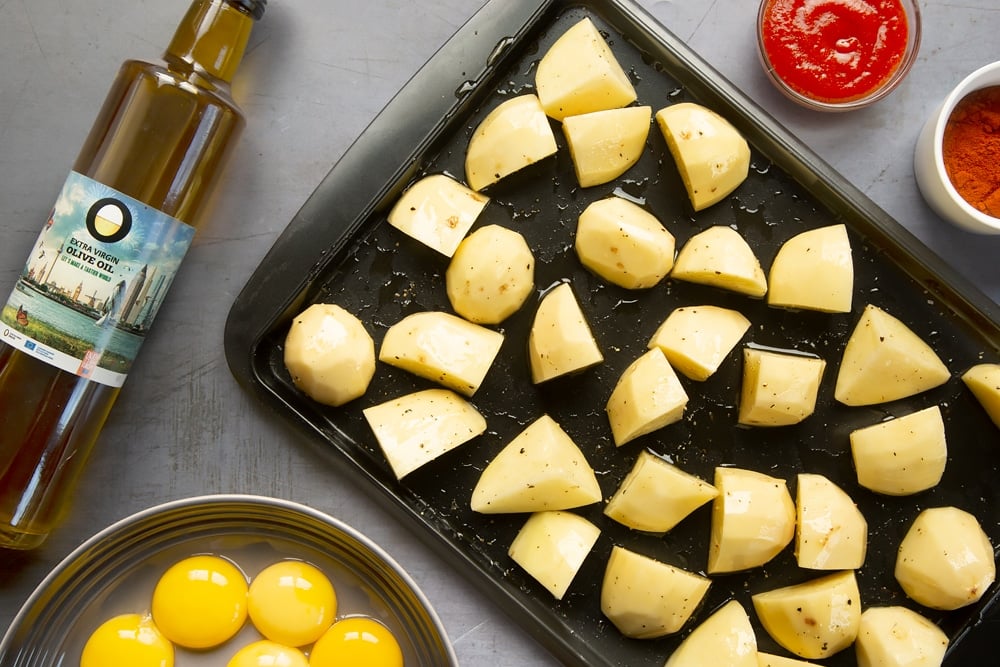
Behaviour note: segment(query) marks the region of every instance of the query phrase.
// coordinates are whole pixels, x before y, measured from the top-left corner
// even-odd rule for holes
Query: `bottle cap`
[[[265,11],[267,0],[227,0],[232,5],[242,9],[252,16],[256,20],[261,19]]]

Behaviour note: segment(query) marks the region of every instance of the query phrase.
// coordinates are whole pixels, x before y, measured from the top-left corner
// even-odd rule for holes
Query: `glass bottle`
[[[267,0],[193,0],[159,64],[130,60],[123,63],[0,319],[0,548],[31,549],[42,543],[65,511],[79,475],[117,397],[136,352],[202,216],[222,168],[246,121],[231,97],[230,84],[242,58],[254,21],[262,17]]]

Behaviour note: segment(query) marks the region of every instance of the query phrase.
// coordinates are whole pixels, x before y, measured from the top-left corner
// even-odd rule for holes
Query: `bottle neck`
[[[186,72],[192,72],[227,83],[231,82],[242,59],[254,22],[254,17],[243,8],[243,4],[234,0],[194,0],[177,29],[164,55],[166,62],[173,68]]]

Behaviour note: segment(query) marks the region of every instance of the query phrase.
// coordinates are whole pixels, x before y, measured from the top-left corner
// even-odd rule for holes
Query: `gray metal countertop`
[[[393,555],[413,576],[439,612],[463,665],[553,665],[553,659],[495,606],[420,543],[412,531],[388,516],[350,480],[293,440],[288,429],[268,416],[236,385],[223,356],[223,326],[231,304],[274,240],[344,151],[400,87],[483,3],[478,0],[296,0],[273,0],[256,32],[234,91],[250,122],[221,188],[215,219],[200,231],[99,442],[66,522],[41,549],[28,553],[0,552],[0,634],[43,576],[79,542],[119,518],[167,500],[216,492],[262,493],[307,503],[359,528]],[[757,61],[754,39],[755,0],[639,0],[644,7],[871,198],[996,301],[1000,301],[1000,239],[964,233],[937,218],[921,199],[912,175],[912,147],[921,125],[953,85],[974,69],[999,58],[1000,8],[994,0],[922,1],[924,31],[919,60],[900,89],[873,108],[848,114],[824,115],[794,107],[770,86]],[[186,6],[186,0],[0,0],[0,291],[6,298],[122,59],[157,59]]]

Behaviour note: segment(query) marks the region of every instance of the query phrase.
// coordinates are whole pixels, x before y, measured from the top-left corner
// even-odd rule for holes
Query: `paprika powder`
[[[990,86],[969,93],[956,105],[947,122],[943,133],[942,155],[946,171],[956,190],[971,206],[988,215],[1000,218],[1000,86]]]

